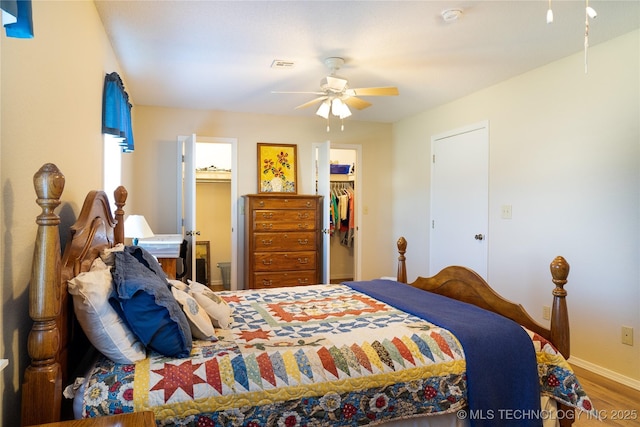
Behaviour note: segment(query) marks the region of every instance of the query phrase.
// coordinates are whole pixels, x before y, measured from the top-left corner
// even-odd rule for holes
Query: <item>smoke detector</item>
[[[451,9],[447,9],[442,11],[441,14],[442,18],[446,23],[450,23],[458,20],[461,16],[463,12],[462,9],[457,8],[453,8]]]

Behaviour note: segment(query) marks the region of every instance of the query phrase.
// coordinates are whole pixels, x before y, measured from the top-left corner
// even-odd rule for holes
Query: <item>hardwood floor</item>
[[[596,427],[611,426],[640,427],[640,390],[636,390],[613,381],[576,366],[572,366],[580,382],[592,401],[596,409],[602,415],[603,421],[587,417],[583,414],[578,413],[576,422],[572,426],[579,427]]]

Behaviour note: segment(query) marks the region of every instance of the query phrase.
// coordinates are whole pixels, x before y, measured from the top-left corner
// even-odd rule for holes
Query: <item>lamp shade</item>
[[[143,215],[129,215],[125,221],[124,226],[125,237],[133,239],[133,244],[137,246],[138,239],[151,237],[155,236]]]

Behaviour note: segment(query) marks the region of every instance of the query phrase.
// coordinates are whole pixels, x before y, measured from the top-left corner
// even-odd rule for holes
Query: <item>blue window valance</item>
[[[125,90],[120,76],[115,72],[105,75],[103,98],[102,133],[110,134],[119,139],[123,152],[132,152],[134,149],[134,144],[131,121],[131,110],[132,106],[129,102],[129,97]]]
[[[34,38],[32,15],[32,4],[31,0],[0,0],[0,7],[2,10],[2,21],[5,31],[7,37],[22,38]]]

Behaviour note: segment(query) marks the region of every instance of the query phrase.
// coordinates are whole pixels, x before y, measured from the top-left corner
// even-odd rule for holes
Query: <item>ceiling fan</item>
[[[360,98],[360,96],[395,96],[399,93],[397,87],[379,87],[357,88],[349,88],[347,80],[335,74],[344,64],[344,59],[339,57],[329,57],[324,60],[325,65],[330,69],[330,74],[320,81],[320,91],[302,92],[291,92],[275,91],[271,93],[302,93],[318,95],[317,97],[294,108],[297,109],[306,108],[321,103],[316,112],[316,114],[328,120],[330,114],[343,119],[352,115],[349,107],[361,110],[372,105],[371,103]],[[329,131],[329,125],[327,125],[327,131]]]

